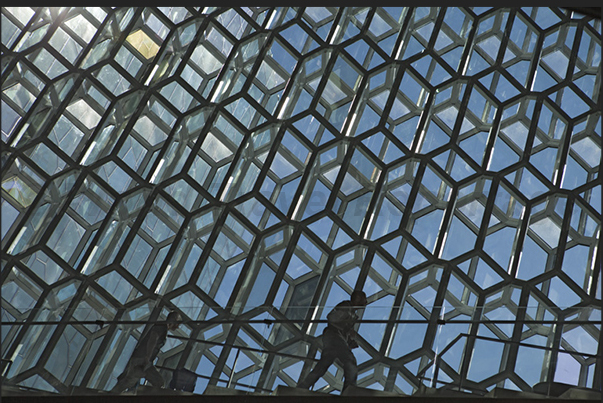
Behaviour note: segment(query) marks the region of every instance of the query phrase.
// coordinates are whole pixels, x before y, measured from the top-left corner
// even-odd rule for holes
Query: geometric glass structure
[[[8,384],[67,394],[74,387],[111,389],[148,322],[164,321],[170,308],[180,312],[186,322],[168,337],[157,362],[167,380],[172,369],[186,368],[197,373],[196,394],[213,385],[266,394],[279,385],[293,386],[308,373],[322,346],[320,337],[328,310],[359,288],[369,296],[359,329],[359,386],[409,395],[426,386],[452,385],[482,395],[496,387],[527,391],[540,382],[560,382],[600,390],[601,250],[601,20],[559,8],[383,7],[49,7],[6,7],[2,9],[2,203],[2,375]],[[342,369],[335,364],[314,388],[337,394],[342,382]]]

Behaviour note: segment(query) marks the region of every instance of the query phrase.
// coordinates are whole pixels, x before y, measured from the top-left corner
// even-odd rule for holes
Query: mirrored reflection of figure
[[[137,385],[140,379],[144,378],[154,387],[163,388],[165,383],[163,378],[153,363],[163,345],[165,344],[167,337],[168,330],[174,330],[178,328],[182,318],[180,314],[176,312],[170,312],[166,320],[167,324],[155,324],[150,329],[139,341],[125,369],[122,374],[118,376],[118,381],[111,391],[111,393],[120,393]]]
[[[316,381],[325,374],[332,363],[337,359],[342,365],[344,372],[344,383],[342,391],[346,389],[349,385],[356,385],[357,375],[357,362],[352,350],[358,347],[356,340],[356,332],[353,327],[358,319],[356,310],[365,306],[367,302],[366,294],[362,291],[357,290],[352,293],[350,300],[340,302],[327,316],[328,324],[322,334],[323,348],[320,360],[309,374],[303,380],[298,383],[298,388],[308,389],[313,386]]]

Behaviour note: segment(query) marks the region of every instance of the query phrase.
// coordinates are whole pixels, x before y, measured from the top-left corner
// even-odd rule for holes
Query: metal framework
[[[528,391],[537,382],[556,381],[600,389],[601,252],[601,19],[560,8],[364,7],[259,7],[226,8],[142,7],[2,7],[2,202],[2,376],[7,383],[66,394],[72,386],[111,389],[147,323],[165,320],[168,309],[177,309],[187,322],[168,338],[157,363],[164,368],[187,368],[200,374],[195,391],[201,394],[208,384],[265,392],[279,385],[293,386],[306,374],[322,346],[320,336],[328,310],[359,287],[370,297],[359,328],[359,386],[412,395],[436,366],[439,381],[459,384],[476,394],[497,387]],[[341,387],[342,370],[334,365],[315,388],[332,393]]]

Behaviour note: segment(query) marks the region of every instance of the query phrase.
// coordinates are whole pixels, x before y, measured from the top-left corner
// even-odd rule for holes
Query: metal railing
[[[467,378],[461,374],[458,385],[453,383],[440,381],[438,379],[439,372],[441,367],[441,362],[443,359],[443,355],[451,349],[457,342],[463,338],[472,338],[478,340],[482,340],[507,344],[511,344],[531,348],[567,354],[574,356],[590,358],[601,359],[600,355],[591,354],[587,353],[565,350],[557,348],[548,347],[511,340],[503,340],[495,338],[464,333],[459,334],[450,342],[446,346],[441,352],[434,357],[434,360],[417,373],[417,378],[421,380],[426,380],[431,381],[431,387],[436,389],[438,384],[457,386],[457,390],[461,391],[463,388],[463,380]],[[433,365],[434,368],[433,377],[429,378],[425,376],[427,372]],[[483,390],[479,392],[488,392]]]

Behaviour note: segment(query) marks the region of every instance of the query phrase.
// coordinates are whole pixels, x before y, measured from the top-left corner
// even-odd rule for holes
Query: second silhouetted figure
[[[112,388],[111,393],[120,393],[135,386],[144,377],[153,387],[164,388],[164,380],[158,370],[154,367],[153,362],[166,341],[168,330],[176,330],[179,326],[179,322],[182,320],[180,314],[176,312],[170,312],[167,317],[167,324],[155,324],[151,328],[141,339],[137,345],[124,371],[118,378],[117,384]]]
[[[309,389],[318,379],[324,375],[335,359],[339,359],[344,371],[344,383],[342,391],[346,389],[349,385],[356,385],[357,376],[358,372],[356,359],[351,349],[359,347],[355,339],[356,333],[354,326],[358,318],[356,310],[365,306],[367,302],[366,294],[363,291],[357,290],[351,294],[351,300],[343,301],[340,303],[327,315],[328,325],[323,332],[322,338],[323,344],[323,348],[320,360],[306,378],[298,383],[298,388]]]

